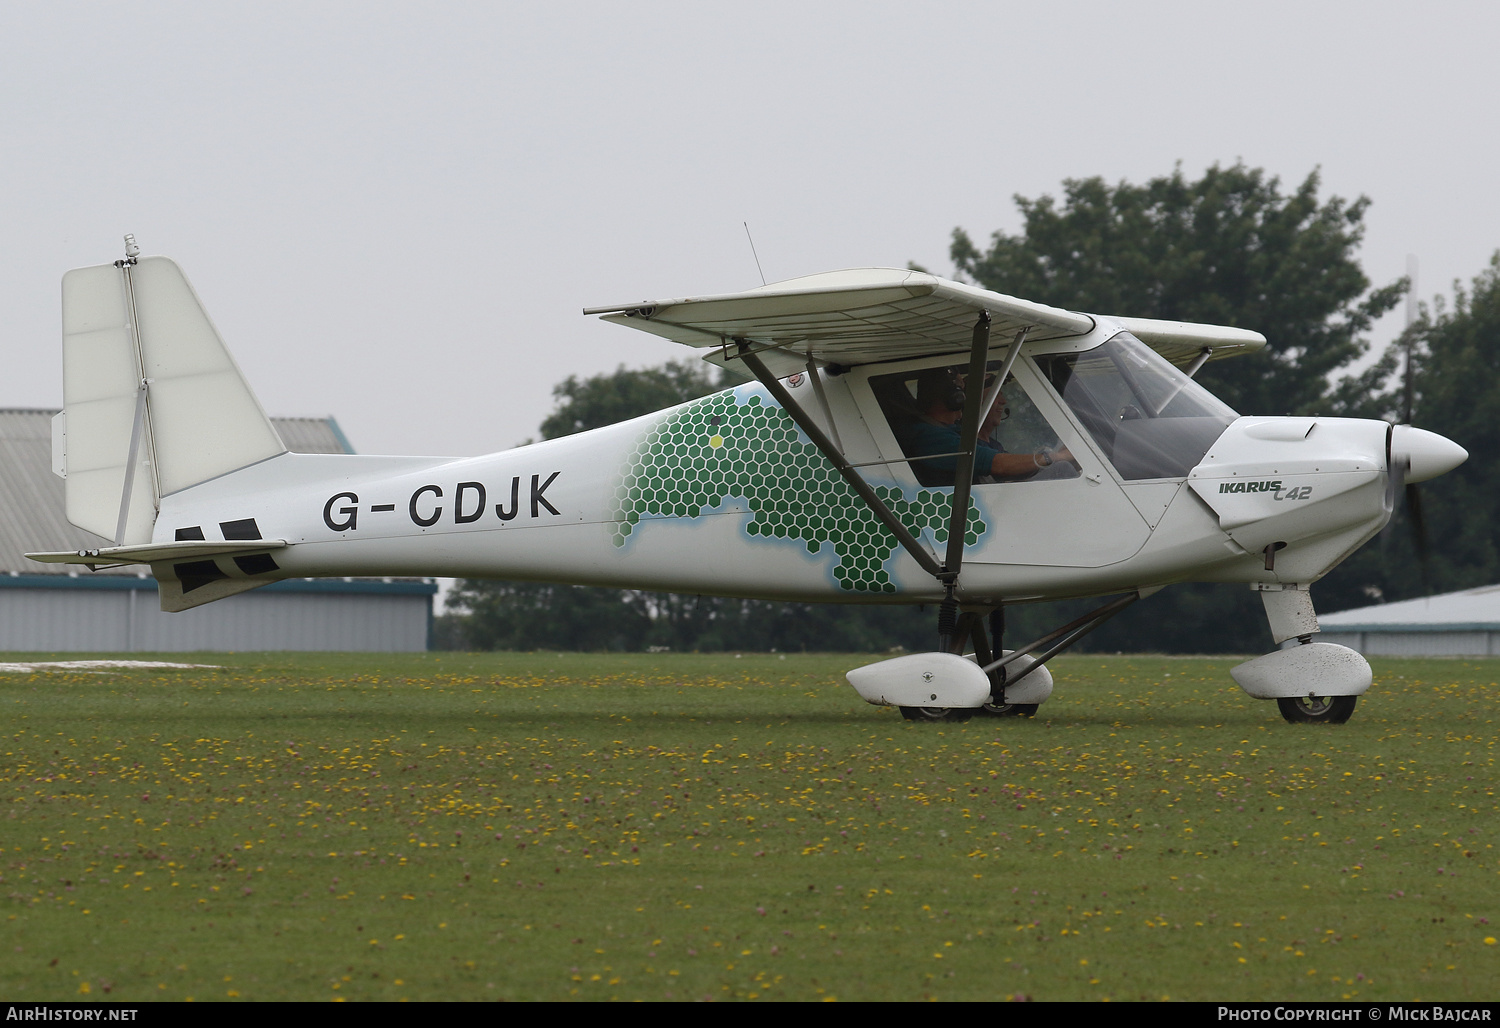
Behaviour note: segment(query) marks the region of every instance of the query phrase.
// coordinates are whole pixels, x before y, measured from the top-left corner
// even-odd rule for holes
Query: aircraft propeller
[[[1430,550],[1418,483],[1457,466],[1467,455],[1466,451],[1444,438],[1412,428],[1414,396],[1414,359],[1417,266],[1415,256],[1409,254],[1404,343],[1403,396],[1400,418],[1387,434],[1387,462],[1388,476],[1386,506],[1394,523],[1398,496],[1404,495],[1407,517],[1419,563],[1424,593],[1430,594]],[[1463,455],[1449,463],[1444,461],[1453,457],[1453,450]],[[1382,535],[1388,535],[1392,528],[1389,522]]]
[[[1404,497],[1407,516],[1419,562],[1424,590],[1430,592],[1429,560],[1430,550],[1418,483],[1434,478],[1455,468],[1469,457],[1466,450],[1446,437],[1412,426],[1413,388],[1412,336],[1408,330],[1403,403],[1400,422],[1392,427],[1387,436],[1387,457],[1388,477],[1386,502],[1394,520],[1398,495]]]

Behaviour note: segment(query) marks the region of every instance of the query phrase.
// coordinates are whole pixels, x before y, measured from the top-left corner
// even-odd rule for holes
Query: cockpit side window
[[[1097,442],[1123,479],[1185,477],[1238,414],[1128,332],[1121,332],[1102,345],[1082,353],[1052,355],[1036,358],[1042,373]]]
[[[1052,461],[1036,471],[987,476],[980,474],[978,482],[1039,481],[1078,477],[1079,471],[1075,464],[1063,459],[1066,449],[1055,432],[1014,376],[1009,376],[988,422],[981,428],[980,441],[1003,453],[1031,457],[1033,464]]]
[[[967,365],[961,364],[915,370],[870,378],[871,387],[918,482],[927,487],[952,486],[961,446],[959,424],[965,397]],[[980,430],[975,457],[975,482],[979,484],[1010,483],[1077,477],[1079,472],[1055,433],[1014,376],[1008,378]],[[992,362],[984,387],[991,390],[1000,361]]]

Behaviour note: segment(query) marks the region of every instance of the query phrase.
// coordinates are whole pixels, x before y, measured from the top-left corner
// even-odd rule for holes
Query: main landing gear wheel
[[[1278,698],[1277,703],[1283,718],[1290,723],[1341,724],[1348,721],[1356,706],[1358,696],[1335,696],[1331,697],[1302,697]]]
[[[971,719],[975,711],[969,708],[956,708],[901,706],[900,710],[905,720],[930,722],[934,721],[965,722]]]
[[[1040,704],[1004,703],[988,703],[979,708],[978,712],[981,716],[994,717],[1034,717],[1038,711]]]

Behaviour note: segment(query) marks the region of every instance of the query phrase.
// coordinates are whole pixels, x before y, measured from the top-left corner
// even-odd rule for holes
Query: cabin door
[[[1151,530],[1111,467],[1065,414],[1029,359],[1018,360],[981,432],[973,495],[985,527],[966,554],[966,561],[997,564],[1098,568],[1125,560],[1141,549]],[[929,359],[900,366],[856,369],[851,387],[887,465],[862,468],[872,483],[897,486],[910,498],[924,492],[951,496],[958,437],[956,408],[962,406],[966,365]]]

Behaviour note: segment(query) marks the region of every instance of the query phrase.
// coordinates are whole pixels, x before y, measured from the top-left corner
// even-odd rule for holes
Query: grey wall
[[[156,590],[15,588],[0,590],[0,650],[11,652],[297,650],[408,652],[426,650],[431,596],[418,595],[254,593],[230,597],[199,608],[171,614],[159,610]]]
[[[1500,653],[1500,632],[1481,631],[1447,631],[1349,632],[1325,631],[1315,637],[1317,641],[1345,645],[1367,656],[1492,656]]]

